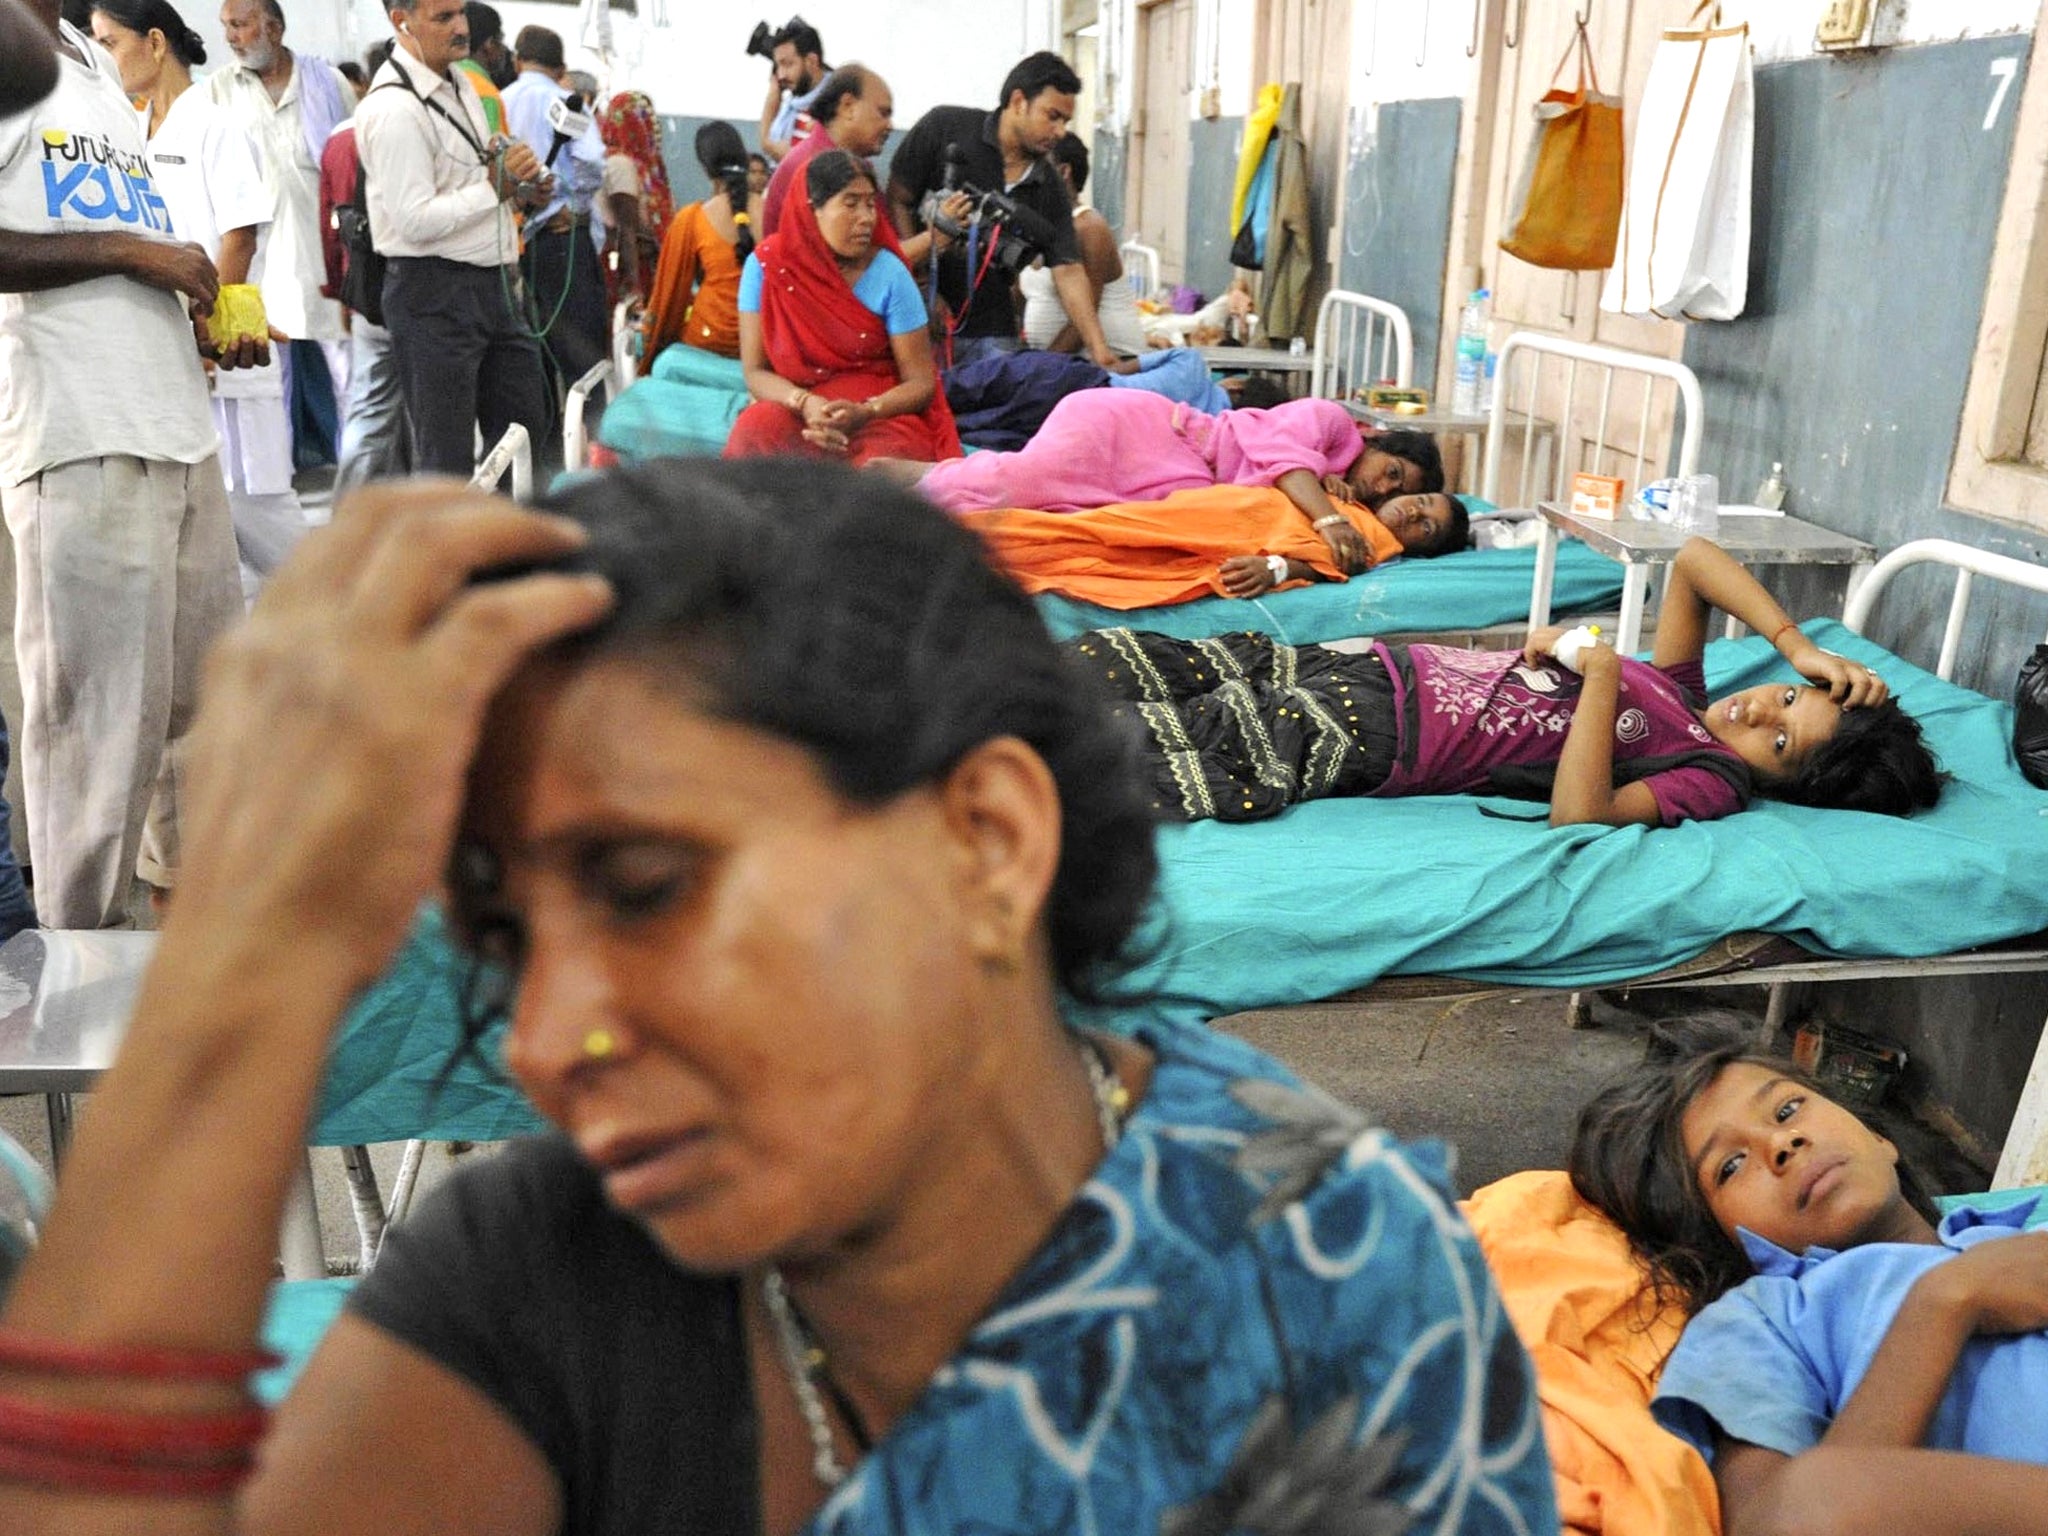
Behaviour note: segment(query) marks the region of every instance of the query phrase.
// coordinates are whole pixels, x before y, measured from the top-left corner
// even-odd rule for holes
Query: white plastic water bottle
[[[1462,309],[1456,351],[1456,363],[1452,404],[1453,414],[1470,416],[1479,414],[1482,408],[1488,328],[1489,289],[1481,288],[1472,293]]]

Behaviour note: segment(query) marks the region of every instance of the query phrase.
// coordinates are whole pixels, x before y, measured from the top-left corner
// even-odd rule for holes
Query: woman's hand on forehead
[[[475,577],[494,568],[559,560],[584,542],[580,527],[453,482],[424,480],[371,487],[344,502],[331,525],[310,535],[270,583],[249,620],[222,642],[208,663],[204,704],[189,740],[184,866],[168,926],[216,924],[258,944],[266,931],[295,946],[308,943],[367,981],[378,973],[444,872],[486,707],[515,669],[536,650],[603,617],[611,591],[599,577],[546,573],[478,585]]]

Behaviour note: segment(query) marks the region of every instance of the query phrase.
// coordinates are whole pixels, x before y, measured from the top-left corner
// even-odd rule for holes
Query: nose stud
[[[611,1057],[617,1050],[617,1038],[608,1030],[599,1028],[588,1031],[582,1040],[582,1053],[586,1060],[600,1061]]]

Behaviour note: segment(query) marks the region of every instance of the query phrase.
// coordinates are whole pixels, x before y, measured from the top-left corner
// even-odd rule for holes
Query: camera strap
[[[476,155],[481,166],[489,167],[490,155],[472,127],[431,97],[421,95],[401,70],[393,66],[396,82],[388,81],[374,89],[387,88],[394,84],[403,89],[427,110],[438,115],[452,126]],[[459,86],[453,86],[459,96],[460,90]]]

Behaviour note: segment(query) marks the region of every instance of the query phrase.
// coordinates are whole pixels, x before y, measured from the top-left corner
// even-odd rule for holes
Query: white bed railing
[[[1405,388],[1413,378],[1413,346],[1411,322],[1399,305],[1361,293],[1334,289],[1324,295],[1316,318],[1310,395],[1346,401],[1357,389],[1386,381]]]
[[[479,461],[471,479],[471,485],[488,492],[495,492],[509,468],[512,479],[513,500],[524,502],[531,500],[533,485],[532,449],[530,437],[525,425],[515,422],[508,426],[496,445]]]
[[[1614,454],[1612,468],[1629,461],[1629,472],[1621,476],[1633,491],[1650,479],[1649,434],[1658,380],[1670,381],[1682,408],[1682,428],[1675,475],[1696,473],[1704,420],[1702,396],[1696,375],[1681,362],[1529,331],[1510,334],[1498,356],[1495,395],[1489,417],[1480,495],[1500,506],[1531,507],[1540,499],[1561,500],[1572,471],[1599,468],[1603,452]],[[1607,445],[1607,432],[1618,378],[1631,390],[1639,378],[1642,391],[1634,459]],[[1589,437],[1591,462],[1575,461],[1565,444],[1576,435],[1572,426],[1582,368],[1590,374],[1589,385],[1598,387],[1599,410]],[[1564,390],[1553,427],[1540,420],[1537,409],[1545,359],[1559,359],[1564,375]],[[1505,442],[1519,431],[1522,446],[1520,473],[1514,498],[1503,500],[1500,470]],[[1545,449],[1550,462],[1549,485],[1535,473],[1546,434],[1556,440],[1554,450]],[[1515,379],[1516,360],[1525,359],[1524,383]]]
[[[1142,300],[1157,296],[1161,285],[1161,265],[1159,251],[1135,238],[1124,242],[1119,248],[1127,279],[1136,298]]]
[[[2048,569],[2013,557],[1987,552],[1944,539],[1923,539],[1904,544],[1881,558],[1848,596],[1844,608],[1844,625],[1860,634],[1888,583],[1901,571],[1923,564],[1947,565],[1955,572],[1955,580],[1936,671],[1942,679],[1951,681],[1977,576],[2008,583],[2035,592],[2048,593]],[[2009,1127],[1991,1187],[2001,1189],[2048,1183],[2048,1025],[2044,1027]]]
[[[1843,623],[1861,635],[1873,607],[1893,575],[1912,566],[1931,563],[1949,566],[1955,573],[1955,583],[1935,673],[1944,680],[1952,680],[1975,578],[1980,575],[2048,594],[2048,569],[2016,558],[1987,552],[1944,539],[1923,539],[1904,544],[1881,558],[1846,597]]]

